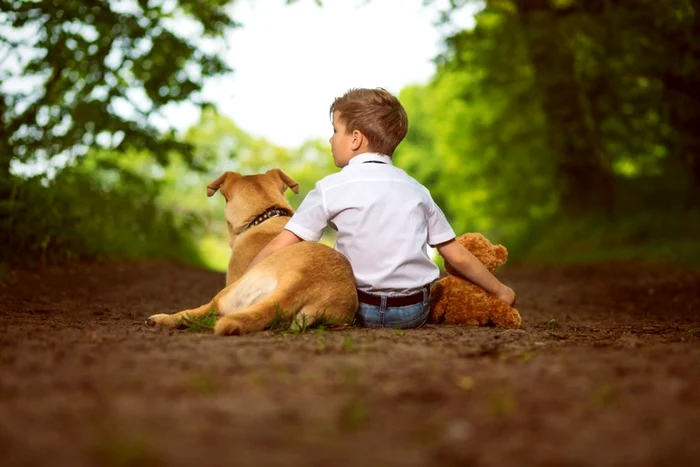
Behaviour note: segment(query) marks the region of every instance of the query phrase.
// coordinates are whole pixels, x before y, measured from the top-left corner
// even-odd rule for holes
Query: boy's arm
[[[314,189],[309,192],[282,232],[263,248],[253,260],[247,269],[251,268],[275,252],[281,249],[304,240],[313,241],[317,241],[321,238],[323,230],[327,222],[328,216],[323,197],[321,187],[319,182]]]
[[[478,259],[459,243],[455,239],[447,242],[437,245],[437,249],[442,256],[447,261],[461,274],[467,279],[478,285],[510,306],[514,305],[516,297],[514,291],[500,282]]]
[[[286,247],[299,242],[303,240],[293,233],[287,230],[284,230],[279,234],[259,252],[247,268],[248,270],[258,263],[272,254]]]

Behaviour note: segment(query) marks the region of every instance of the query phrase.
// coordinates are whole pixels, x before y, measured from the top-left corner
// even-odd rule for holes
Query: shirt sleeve
[[[428,212],[428,245],[433,246],[446,242],[455,238],[456,236],[454,231],[447,220],[443,212],[431,198],[430,200]]]
[[[285,229],[293,233],[304,240],[311,241],[319,241],[328,222],[328,212],[323,194],[322,187],[317,183],[314,189],[308,193],[295,213],[285,226]]]

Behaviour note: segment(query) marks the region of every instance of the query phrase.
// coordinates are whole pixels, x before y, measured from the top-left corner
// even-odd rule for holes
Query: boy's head
[[[350,136],[355,132],[359,132],[366,141],[367,150],[391,156],[398,145],[406,135],[408,128],[408,120],[406,112],[398,99],[384,89],[378,88],[376,89],[351,89],[341,97],[335,99],[330,108],[335,130],[339,130],[338,126],[344,127],[345,135]],[[335,135],[331,139],[332,147],[334,142]]]

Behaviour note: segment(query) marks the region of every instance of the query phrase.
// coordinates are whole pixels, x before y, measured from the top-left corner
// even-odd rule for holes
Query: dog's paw
[[[218,336],[239,335],[241,334],[242,328],[241,324],[238,320],[226,317],[219,320],[216,324],[214,328],[214,334]]]
[[[165,314],[155,314],[147,318],[145,324],[151,327],[153,327],[157,325],[161,325],[169,327],[175,327],[172,322],[171,315]]]

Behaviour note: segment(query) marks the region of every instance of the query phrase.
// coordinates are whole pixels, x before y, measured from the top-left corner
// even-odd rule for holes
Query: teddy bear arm
[[[489,296],[490,308],[491,309],[490,318],[494,325],[501,328],[512,329],[516,329],[520,328],[521,322],[521,316],[517,310],[498,299],[492,296]]]

